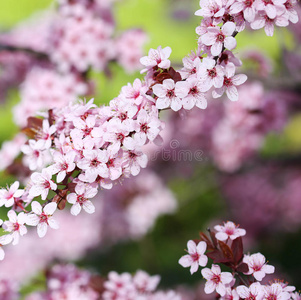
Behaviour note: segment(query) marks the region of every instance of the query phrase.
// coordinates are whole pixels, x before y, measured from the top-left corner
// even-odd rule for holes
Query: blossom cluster
[[[12,86],[20,87],[21,102],[14,107],[14,122],[21,127],[26,126],[27,118],[36,114],[36,112],[66,105],[78,97],[94,93],[93,83],[88,73],[92,70],[96,72],[108,71],[109,63],[115,61],[128,73],[138,70],[140,66],[139,58],[143,55],[143,47],[147,39],[146,33],[138,29],[129,29],[117,35],[112,10],[112,1],[59,1],[57,9],[42,13],[34,19],[20,24],[8,32],[0,34],[0,44],[6,51],[1,54],[0,60],[5,71],[0,77],[6,85],[5,90]]]
[[[69,300],[79,299],[88,300],[96,300],[100,299],[107,300],[135,300],[139,299],[144,300],[181,300],[182,298],[179,294],[172,290],[164,291],[156,289],[160,281],[160,275],[151,276],[144,271],[139,270],[133,275],[126,273],[119,274],[115,271],[111,271],[106,278],[90,272],[86,270],[81,270],[70,264],[57,264],[46,270],[46,291],[34,292],[26,296],[26,300],[64,299]],[[0,296],[6,297],[5,300],[15,300],[18,296],[17,288],[9,282],[0,281],[0,283],[3,287],[0,292]]]
[[[212,92],[214,98],[222,96],[225,92],[230,101],[238,101],[238,92],[236,87],[244,83],[247,78],[245,74],[235,75],[236,69],[241,63],[231,51],[236,47],[235,37],[239,22],[230,17],[233,1],[220,3],[212,0],[208,2],[200,1],[201,9],[196,14],[204,17],[197,31],[200,35],[198,51],[183,59],[184,67],[178,71],[173,68],[169,59],[171,52],[170,47],[151,49],[147,56],[142,57],[140,61],[144,68],[141,72],[146,73],[144,82],[138,79],[122,88],[119,96],[112,100],[108,106],[97,107],[92,101],[71,102],[63,107],[55,107],[45,112],[39,112],[42,118],[30,117],[24,131],[30,138],[26,144],[19,146],[23,154],[22,161],[24,167],[30,170],[25,189],[19,189],[20,184],[18,180],[9,187],[1,189],[0,204],[11,209],[8,213],[8,220],[4,221],[2,227],[8,233],[0,237],[0,245],[17,244],[21,236],[27,233],[27,225],[36,226],[40,237],[45,236],[48,226],[57,230],[58,224],[53,216],[57,209],[64,209],[67,202],[71,205],[71,214],[77,215],[83,210],[91,215],[96,210],[91,200],[96,196],[99,188],[111,189],[114,183],[130,176],[135,176],[146,166],[148,158],[142,148],[147,144],[152,143],[159,144],[162,140],[160,133],[164,126],[158,115],[162,109],[170,108],[175,111],[182,109],[190,110],[195,106],[202,109],[207,107],[208,92]],[[81,30],[73,31],[75,21],[80,26],[84,25],[90,41],[91,35],[106,38],[112,34],[95,32],[91,21],[84,21],[87,2],[83,7],[79,4],[62,5],[60,12],[65,16],[66,24],[58,31],[66,33],[62,35],[67,40],[59,40],[54,45],[60,49],[52,60],[65,72],[75,68],[78,74],[83,75],[93,63],[90,57],[99,59],[99,48],[96,56],[94,51],[85,54],[86,61],[77,56],[73,61],[72,55],[62,59],[66,46],[68,55],[74,53],[81,56],[83,51],[77,52],[75,48],[70,48],[72,43],[86,44],[81,39],[84,34],[77,35]],[[61,90],[68,89],[70,97],[78,92],[72,90],[72,81],[65,87],[61,79],[51,80],[47,79],[42,82],[42,90],[46,86],[50,91],[53,85],[62,85]],[[34,93],[34,89],[24,89],[29,93]],[[59,95],[54,94],[54,98],[65,94],[60,91]],[[43,205],[37,201],[38,197],[44,201]],[[96,69],[105,67],[94,64]],[[103,26],[96,26],[99,30],[103,30]],[[1,248],[1,259],[5,254]],[[94,17],[91,11],[87,16]],[[68,65],[59,66],[60,62]],[[261,10],[256,6],[260,15]]]
[[[242,238],[247,232],[231,221],[229,221],[221,225],[214,226],[214,231],[209,230],[209,237],[203,232],[200,233],[200,240],[191,240],[187,242],[188,254],[180,258],[179,264],[185,267],[190,267],[191,274],[196,273],[200,265],[202,268],[201,273],[206,282],[204,290],[207,295],[216,292],[217,299],[254,299],[258,300],[279,299],[294,299],[301,296],[295,292],[295,287],[289,285],[280,280],[275,279],[268,284],[262,284],[261,282],[267,274],[273,274],[275,271],[275,267],[267,263],[265,256],[260,253],[248,254],[243,254],[243,245]],[[227,266],[231,272],[222,272],[220,264]],[[211,268],[206,267],[208,262],[209,257],[213,262]]]

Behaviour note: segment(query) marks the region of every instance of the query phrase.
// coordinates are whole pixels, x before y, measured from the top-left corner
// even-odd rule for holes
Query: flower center
[[[196,95],[194,94],[198,94],[198,90],[196,86],[192,87],[189,91],[189,94]]]
[[[244,3],[246,7],[251,7],[253,4],[253,0],[246,0]]]
[[[88,199],[84,197],[83,194],[81,196],[80,194],[77,198],[77,202],[81,205],[83,205],[83,203]]]
[[[224,77],[224,84],[227,88],[228,87],[232,85],[232,80],[230,78]]]
[[[216,38],[217,41],[220,42],[224,42],[225,38],[225,36],[221,33],[219,33]]]
[[[216,77],[217,75],[216,69],[214,68],[209,70],[208,71],[208,76],[212,78]]]
[[[47,222],[48,218],[48,216],[44,213],[43,212],[40,216],[40,222]]]
[[[145,123],[141,125],[140,128],[142,132],[147,133],[147,132],[150,127],[148,127],[146,123]]]
[[[220,281],[221,280],[220,275],[213,275],[212,279],[211,277],[211,281],[212,281],[216,284],[218,284]]]
[[[169,98],[173,98],[175,96],[174,91],[175,90],[169,90],[167,91],[167,95]]]

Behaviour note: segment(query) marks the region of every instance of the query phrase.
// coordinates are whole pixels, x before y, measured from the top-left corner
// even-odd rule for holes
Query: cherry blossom
[[[0,189],[0,207],[4,205],[6,206],[4,207],[10,207],[14,205],[15,201],[15,199],[20,197],[23,195],[24,191],[25,190],[19,189],[19,183],[20,182],[16,181],[9,187],[11,188],[4,189]]]
[[[205,87],[206,85],[206,91],[207,91],[213,86],[216,88],[220,88],[223,86],[224,76],[224,71],[222,66],[218,65],[214,59],[205,57],[202,62],[202,66],[199,71],[198,73],[202,81],[203,80],[204,82]]]
[[[58,183],[63,181],[67,174],[68,173],[72,172],[75,168],[76,166],[74,162],[76,154],[76,152],[74,151],[70,151],[64,155],[59,152],[55,152],[53,155],[53,160],[54,158],[55,164],[51,165],[50,169],[52,174],[57,174],[57,180],[56,180]]]
[[[249,255],[245,255],[243,259],[244,262],[248,264],[249,268],[249,272],[245,273],[249,275],[252,274],[256,280],[260,281],[264,278],[266,274],[270,274],[274,273],[275,269],[275,267],[271,265],[266,264],[266,260],[264,256],[260,253],[256,253],[256,254]]]
[[[224,8],[221,0],[200,0],[200,3],[201,9],[195,12],[195,15],[204,17],[205,18],[211,17],[218,18],[222,17],[223,16],[225,12],[225,8]]]
[[[57,207],[57,203],[53,202],[46,204],[44,208],[43,209],[41,205],[38,201],[33,201],[31,204],[32,209],[32,213],[28,214],[27,217],[26,224],[30,225],[31,226],[37,226],[37,232],[39,237],[41,238],[45,236],[46,235],[48,226],[54,229],[58,229],[59,227],[58,222],[54,219],[52,215],[53,215]]]
[[[232,5],[229,12],[231,13],[229,14],[236,14],[240,12],[243,12],[243,15],[245,19],[249,22],[252,22],[254,19],[256,15],[257,9],[255,0],[236,0]]]
[[[95,212],[95,208],[91,201],[89,199],[93,198],[97,193],[97,189],[95,188],[90,187],[86,185],[80,183],[76,185],[75,189],[75,193],[69,193],[67,197],[67,201],[72,204],[73,204],[71,208],[71,214],[75,215],[79,214],[82,208],[88,213],[91,214]]]
[[[8,235],[2,235],[0,238],[0,260],[3,260],[5,256],[5,253],[2,246],[5,245],[6,245],[11,243],[13,239],[13,236],[10,234],[6,234]],[[3,224],[3,220],[0,219],[0,227]]]
[[[24,225],[26,221],[27,217],[25,213],[21,212],[17,215],[15,211],[11,210],[7,213],[9,220],[5,221],[2,226],[4,230],[11,233],[12,240],[12,244],[14,245],[18,244],[20,236],[22,236],[27,233],[27,229],[25,225]],[[7,239],[9,239],[8,236]]]
[[[194,77],[190,77],[184,82],[185,81],[180,81],[176,83],[175,92],[178,97],[182,98],[182,104],[184,109],[189,110],[196,106],[202,109],[206,109],[207,105],[207,101],[205,97],[204,90],[205,89],[203,84],[199,79],[199,78]]]
[[[280,27],[285,27],[289,25],[288,16],[284,14],[280,15],[276,15],[273,19],[269,18],[267,14],[264,12],[259,12],[256,16],[253,22],[250,24],[251,28],[255,30],[260,29],[264,27],[265,32],[267,36],[273,36],[274,30],[274,25],[276,25]]]
[[[229,238],[232,240],[236,239],[238,237],[243,236],[246,234],[246,230],[244,229],[238,228],[238,226],[233,223],[234,222],[229,221],[225,223],[224,222],[224,226],[218,225],[214,226],[214,228],[217,232],[218,231],[215,236],[218,240],[225,241]]]
[[[264,295],[264,287],[258,282],[254,282],[256,283],[253,283],[248,287],[241,285],[236,288],[238,294],[240,298],[249,300],[251,299],[258,300],[262,300]]]
[[[46,168],[42,170],[42,173],[34,172],[31,176],[32,186],[30,187],[29,194],[31,197],[35,197],[41,195],[42,200],[46,200],[48,194],[50,189],[52,190],[56,190],[57,186],[57,184],[52,180],[51,179],[52,175],[51,170],[50,168]]]
[[[221,28],[217,26],[215,27],[208,27],[208,31],[206,34],[202,35],[201,40],[206,46],[211,46],[211,53],[213,56],[217,56],[221,54],[223,46],[229,50],[233,50],[236,46],[236,41],[234,37],[232,35],[234,32],[236,27],[234,22],[226,22]]]
[[[288,292],[284,291],[280,284],[278,283],[273,283],[270,285],[268,285],[264,287],[264,295],[263,299],[266,300],[272,299],[277,300],[286,300],[290,299],[290,295]]]
[[[141,58],[140,61],[142,65],[146,66],[147,67],[140,72],[143,73],[150,69],[151,69],[156,66],[160,67],[158,68],[166,69],[170,67],[170,60],[168,60],[169,57],[171,53],[171,48],[169,47],[162,48],[160,45],[156,50],[154,49],[150,49],[148,55]]]
[[[241,74],[235,75],[235,68],[234,64],[230,63],[225,67],[225,72],[223,86],[220,88],[216,88],[212,93],[213,97],[216,98],[220,97],[226,92],[227,97],[232,101],[237,101],[238,99],[238,92],[236,86],[238,86],[242,84],[247,80],[247,76],[245,74]]]
[[[221,272],[220,266],[215,264],[213,264],[211,268],[212,269],[206,268],[202,269],[201,272],[203,276],[207,281],[205,285],[205,294],[209,294],[215,291],[223,297],[226,293],[226,284],[228,284],[233,280],[233,276],[231,273],[227,272]]]
[[[156,107],[159,109],[164,109],[170,107],[172,110],[177,111],[182,108],[182,105],[181,100],[175,93],[175,82],[171,79],[165,79],[162,84],[157,84],[153,87],[153,91],[156,96],[158,96],[158,98],[156,101]]]
[[[206,252],[207,244],[203,241],[199,242],[197,246],[195,242],[191,240],[187,242],[188,254],[180,258],[179,263],[181,265],[184,267],[190,267],[190,272],[191,274],[195,273],[198,269],[199,265],[203,267],[207,265],[208,259],[206,255],[203,254]]]

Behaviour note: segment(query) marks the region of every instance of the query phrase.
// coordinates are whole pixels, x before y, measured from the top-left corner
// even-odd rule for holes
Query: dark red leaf
[[[234,259],[234,263],[237,265],[242,261],[243,257],[243,244],[242,239],[243,238],[239,237],[234,240],[233,241],[231,247],[233,254]]]
[[[233,261],[233,253],[229,246],[225,243],[221,241],[218,241],[219,246],[225,258],[229,259]]]
[[[224,257],[223,253],[218,250],[214,250],[214,251],[207,253],[206,255],[213,260],[214,263],[230,263],[231,261],[231,259]]]
[[[212,243],[210,239],[209,239],[205,233],[201,232],[198,234],[200,235],[200,239],[206,242],[207,246],[207,250],[214,250],[215,248]]]
[[[245,263],[241,263],[237,268],[236,270],[239,272],[243,273],[247,273],[249,270],[249,268],[247,264]]]

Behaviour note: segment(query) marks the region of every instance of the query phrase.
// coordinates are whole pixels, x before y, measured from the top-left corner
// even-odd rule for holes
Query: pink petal
[[[75,203],[71,208],[71,214],[75,216],[76,216],[80,213],[81,209],[81,205],[79,203]]]
[[[216,41],[216,35],[215,33],[211,33],[209,32],[207,33],[202,36],[201,37],[201,42],[206,45],[209,46],[213,45]]]
[[[217,56],[221,53],[222,49],[223,43],[219,42],[215,42],[211,47],[211,53],[213,56]]]
[[[192,265],[193,261],[192,257],[189,255],[184,255],[186,256],[182,256],[179,260],[178,263],[182,266],[186,268],[186,267],[190,267]]]
[[[232,101],[237,101],[238,99],[238,92],[236,87],[234,86],[229,86],[226,90],[227,97]]]
[[[216,285],[215,283],[211,281],[207,281],[205,285],[204,291],[206,294],[210,294],[215,291]]]
[[[199,266],[197,261],[194,261],[191,266],[190,271],[191,275],[197,271]]]
[[[237,86],[238,85],[240,85],[246,82],[247,78],[248,77],[244,74],[237,74],[239,75],[235,75],[232,79],[232,83]]]
[[[89,201],[85,201],[84,205],[83,203],[83,208],[87,213],[91,214],[95,212],[95,208],[91,201],[87,200]]]
[[[208,280],[210,280],[212,278],[213,274],[212,270],[208,268],[205,268],[201,270],[201,273],[204,278]]]
[[[221,295],[223,297],[226,293],[226,289],[225,285],[220,282],[220,283],[217,284],[216,289],[217,293]]]
[[[236,26],[234,22],[226,22],[222,27],[222,32],[227,36],[231,36],[235,30]]]
[[[265,10],[267,14],[270,19],[274,19],[275,18],[277,14],[276,7],[274,5],[270,4],[267,5]]]
[[[41,238],[45,236],[47,232],[47,227],[48,227],[46,223],[44,221],[43,223],[39,223],[37,227],[37,232],[39,237]]]
[[[236,39],[234,37],[230,36],[228,37],[226,37],[224,42],[225,48],[229,49],[230,50],[234,50],[232,49],[236,48],[237,44]]]
[[[187,244],[188,252],[190,254],[196,253],[196,245],[194,241],[190,240],[189,240]]]
[[[50,215],[52,215],[56,209],[57,207],[57,203],[53,202],[52,202],[48,204],[44,207],[44,210],[45,214]]]
[[[59,224],[53,217],[49,217],[48,219],[48,223],[51,228],[53,229],[57,229],[59,228]]]
[[[200,242],[199,242],[196,248],[197,249],[197,253],[200,255],[204,254],[207,248],[207,246],[206,242],[202,241]]]

